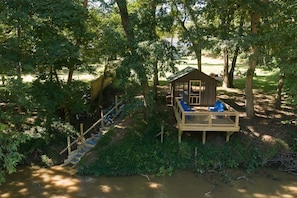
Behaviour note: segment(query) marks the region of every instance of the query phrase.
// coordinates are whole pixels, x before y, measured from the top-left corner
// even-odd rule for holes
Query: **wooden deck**
[[[183,132],[183,131],[187,131],[202,132],[202,141],[204,145],[206,141],[206,131],[226,132],[226,141],[229,141],[229,137],[235,132],[238,132],[240,128],[239,125],[239,113],[231,107],[224,103],[228,110],[223,112],[212,112],[208,111],[208,107],[193,107],[193,111],[184,111],[180,103],[180,98],[175,98],[173,106],[174,111],[177,122],[178,132],[178,141],[180,144]]]

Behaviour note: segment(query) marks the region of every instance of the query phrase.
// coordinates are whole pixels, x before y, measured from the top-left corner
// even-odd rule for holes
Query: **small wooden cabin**
[[[173,101],[175,97],[182,97],[184,102],[192,106],[208,106],[213,105],[216,101],[216,90],[218,81],[214,78],[211,77],[195,68],[191,67],[186,67],[186,68],[173,75],[169,76],[168,80],[170,84],[170,94],[167,96],[169,105],[173,105]]]

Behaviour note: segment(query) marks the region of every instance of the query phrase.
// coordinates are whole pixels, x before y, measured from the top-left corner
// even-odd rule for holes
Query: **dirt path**
[[[293,123],[288,122],[296,119],[297,111],[292,107],[283,104],[281,109],[274,109],[274,95],[269,95],[263,94],[257,91],[254,96],[255,98],[255,117],[251,119],[246,117],[245,108],[245,98],[243,90],[233,89],[227,89],[219,97],[232,106],[238,111],[240,112],[240,122],[241,130],[243,133],[251,135],[251,137],[261,139],[262,141],[266,141],[271,142],[285,138],[286,132],[291,131],[297,131],[297,126]]]

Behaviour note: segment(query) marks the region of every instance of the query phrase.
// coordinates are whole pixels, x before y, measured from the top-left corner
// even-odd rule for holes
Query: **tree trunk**
[[[202,69],[202,54],[201,45],[197,44],[197,43],[193,37],[192,38],[191,34],[187,28],[184,22],[180,20],[179,19],[180,24],[186,33],[187,33],[189,41],[191,42],[193,50],[194,50],[197,61],[197,66],[199,71],[203,70]]]
[[[191,35],[193,34],[189,32],[185,25],[185,23],[183,23],[183,29],[187,32],[188,36],[189,39],[192,44],[193,49],[195,53],[197,61],[198,70],[202,71],[202,55],[201,44],[202,40],[198,37]],[[200,29],[199,25],[197,22],[195,12],[192,7],[190,2],[185,0],[184,5],[186,9],[186,10],[190,16],[190,19],[194,24],[195,29],[198,30]]]
[[[102,107],[103,99],[103,92],[104,82],[106,78],[106,74],[108,66],[108,58],[106,58],[104,66],[103,76],[101,81],[100,88],[98,96],[99,96],[98,103],[99,107]]]
[[[84,0],[83,5],[85,7],[89,6],[88,5],[88,0]]]
[[[118,6],[120,13],[122,25],[127,39],[130,45],[133,45],[129,47],[131,51],[134,51],[134,46],[133,48],[134,40],[134,34],[130,26],[129,16],[127,8],[127,4],[126,0],[116,0],[116,2]]]
[[[74,65],[71,65],[69,68],[67,81],[67,85],[68,85],[72,82],[74,71]]]
[[[227,47],[225,48],[224,49],[224,71],[223,80],[223,84],[222,86],[226,88],[227,86],[228,88],[229,81],[229,77],[228,73],[229,67],[229,55]]]
[[[74,64],[73,66],[72,64],[69,68],[68,76],[67,81],[67,85],[69,85],[72,81],[75,68]],[[88,0],[84,0],[83,2],[83,6],[86,7],[88,6]],[[76,42],[76,45],[79,46],[81,42],[79,38],[78,38]]]
[[[284,78],[285,78],[283,74],[280,74],[278,83],[277,92],[277,93],[275,101],[275,108],[277,109],[281,109],[281,102],[282,98],[281,95],[284,83]]]
[[[151,24],[150,22],[151,29],[150,27],[152,39],[156,41],[158,40],[157,32],[156,27],[156,10],[157,6],[155,2],[153,0],[150,5],[150,12],[152,19]],[[158,92],[159,79],[158,77],[159,75],[158,60],[157,58],[153,63],[154,72],[153,77],[153,99],[156,100],[157,100]]]
[[[234,88],[234,83],[233,85],[234,79],[234,73],[236,65],[237,59],[240,49],[240,45],[241,41],[239,40],[235,48],[234,54],[232,59],[231,68],[228,74],[228,78],[229,80],[227,86],[229,88]],[[240,20],[238,35],[238,37],[241,37],[243,33],[243,27],[245,16],[245,14],[243,13],[241,13]]]
[[[133,31],[130,23],[129,16],[127,8],[127,1],[125,0],[116,0],[120,13],[122,25],[127,39],[129,44],[129,47],[131,51],[132,55],[136,59],[138,59],[137,67],[138,67],[136,71],[142,87],[142,90],[144,98],[145,116],[147,120],[149,117],[150,104],[149,91],[148,81],[145,70],[144,66],[139,61],[138,54],[136,53],[135,44],[135,40]]]
[[[21,44],[21,27],[20,24],[17,28],[17,34],[18,50],[19,60],[17,66],[17,75],[18,79],[21,79],[22,71],[22,64],[21,59],[22,55]]]
[[[197,61],[198,70],[201,71],[202,69],[202,51],[200,47],[198,46],[194,48],[195,53]]]
[[[153,85],[153,99],[156,100],[157,100],[158,91],[157,88],[159,84],[158,71],[158,62],[155,62],[154,65],[154,70]]]
[[[257,64],[258,54],[258,49],[257,45],[253,43],[251,47],[251,51],[252,53],[250,57],[249,58],[249,67],[247,71],[246,80],[245,95],[246,93],[246,111],[247,117],[251,118],[255,116],[254,105],[253,86],[253,78],[255,70]],[[256,13],[252,13],[251,16],[251,32],[255,38],[258,33],[258,27],[260,20],[260,15]],[[256,40],[256,39],[257,38],[253,39]]]
[[[227,86],[229,88],[234,88],[234,83],[233,85],[234,79],[234,73],[236,65],[237,59],[239,53],[239,49],[240,49],[238,45],[237,45],[235,50],[234,55],[232,59],[231,68],[228,74],[228,78],[229,78]]]

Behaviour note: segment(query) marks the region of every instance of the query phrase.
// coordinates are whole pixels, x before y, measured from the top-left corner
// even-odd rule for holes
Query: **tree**
[[[244,29],[244,25],[246,20],[246,11],[242,5],[242,1],[237,1],[229,0],[225,1],[211,0],[213,1],[208,1],[205,7],[205,17],[209,25],[209,31],[208,36],[212,41],[209,46],[215,53],[222,53],[224,59],[223,82],[223,87],[233,87],[233,81],[234,73],[236,65],[237,58],[240,51],[243,47],[244,42],[243,33],[248,31]],[[231,64],[231,68],[230,65],[230,59],[232,59]]]
[[[131,53],[128,57],[127,61],[126,61],[137,74],[139,80],[142,88],[142,92],[144,97],[144,100],[145,116],[147,120],[149,117],[150,112],[149,112],[151,104],[151,100],[149,94],[148,77],[147,79],[146,72],[144,66],[140,57],[137,53],[137,41],[136,41],[132,23],[129,17],[129,15],[127,5],[127,1],[125,0],[115,0],[116,3],[119,9],[119,11],[121,18],[122,25],[127,39],[129,48]]]
[[[97,65],[102,63],[104,68],[103,70],[101,86],[103,86],[103,83],[106,77],[114,76],[117,67],[119,66],[117,58],[123,57],[126,50],[128,50],[126,41],[124,33],[121,27],[121,22],[120,17],[114,10],[110,11],[103,10],[100,8],[89,9],[90,14],[90,18],[88,22],[89,30],[93,36],[92,42],[91,46],[84,51],[84,55],[88,58],[88,62]],[[98,96],[98,104],[96,105],[102,106],[103,98],[103,89],[101,88]]]
[[[284,93],[288,94],[291,104],[297,104],[297,87],[294,79],[297,79],[297,55],[297,46],[296,48],[297,34],[296,36],[297,28],[296,24],[297,18],[297,12],[296,14],[297,5],[288,0],[283,1],[274,1],[271,7],[273,10],[273,14],[269,17],[267,35],[271,49],[272,55],[275,59],[275,65],[279,70],[279,80],[276,98],[276,108],[281,108],[282,95]]]
[[[137,19],[134,23],[136,29],[141,31],[136,31],[135,36],[138,42],[137,51],[142,58],[143,63],[146,70],[146,74],[149,79],[153,79],[153,99],[157,99],[157,87],[159,84],[159,76],[164,77],[164,72],[174,71],[174,54],[176,55],[177,52],[173,46],[168,42],[164,39],[161,38],[163,32],[170,31],[173,24],[173,18],[169,15],[168,6],[165,1],[155,0],[147,0],[145,1],[137,1],[130,7],[133,7],[132,13]]]
[[[82,86],[77,84],[67,87],[59,80],[57,73],[64,68],[69,68],[74,65],[82,65],[83,60],[80,54],[80,46],[85,43],[87,33],[84,28],[85,24],[86,10],[82,5],[81,1],[77,0],[67,1],[36,1],[5,0],[0,6],[1,9],[0,16],[1,21],[0,26],[0,60],[0,70],[7,75],[18,76],[17,80],[11,78],[7,84],[6,89],[2,92],[6,95],[0,99],[5,106],[1,111],[1,123],[0,144],[5,146],[5,148],[0,147],[0,166],[1,174],[4,172],[12,172],[21,159],[21,152],[18,147],[30,136],[23,133],[26,129],[45,125],[50,126],[54,116],[57,120],[59,116],[59,108],[65,105],[74,113],[81,111],[84,107],[81,100],[77,100],[75,93],[80,93]],[[24,73],[29,73],[34,76],[39,78],[31,85],[23,83],[21,78]],[[52,135],[59,135],[59,133],[53,134],[47,129],[48,137],[52,138]],[[81,45],[76,45],[76,38],[81,38]],[[37,116],[32,120],[32,113]]]
[[[191,1],[193,0],[186,1],[182,1],[176,0],[172,2],[171,10],[172,9],[175,17],[180,27],[180,31],[179,35],[182,41],[186,43],[189,49],[189,52],[194,52],[197,60],[197,66],[200,71],[201,69],[202,49],[205,47],[207,42],[206,33],[207,28],[203,17],[205,2],[203,1]]]
[[[245,89],[246,101],[246,109],[247,117],[251,118],[255,116],[254,105],[253,84],[253,78],[258,61],[260,40],[260,29],[259,29],[261,25],[260,20],[262,12],[266,12],[267,11],[262,8],[267,7],[267,3],[268,2],[259,0],[259,1],[252,2],[249,6],[248,9],[250,16],[250,29],[251,27],[249,38],[250,42],[250,46],[249,67],[246,73],[246,85]]]
[[[165,73],[168,72],[174,72],[175,70],[175,61],[176,61],[174,57],[177,53],[175,47],[172,46],[169,41],[165,40],[154,41],[148,41],[142,42],[139,44],[138,51],[143,60],[149,77],[153,77],[153,98],[156,99],[158,94],[157,89],[157,85],[159,85],[158,76],[165,77]]]

